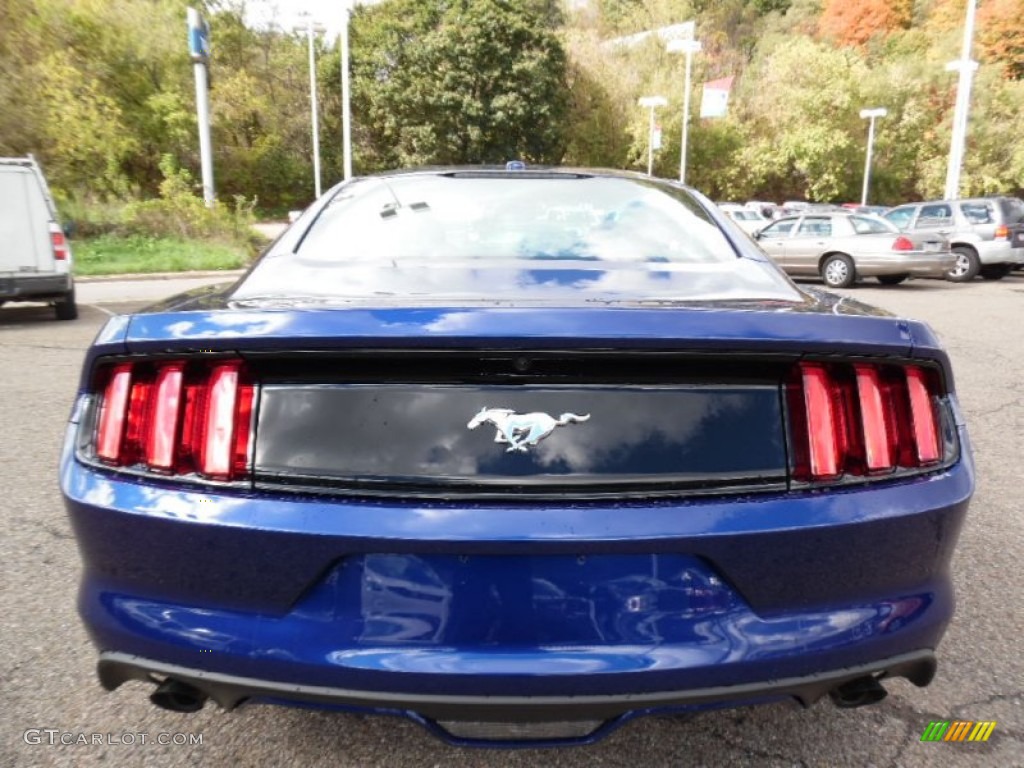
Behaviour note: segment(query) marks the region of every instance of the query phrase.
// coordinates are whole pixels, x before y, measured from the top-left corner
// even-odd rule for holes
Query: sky
[[[336,38],[341,28],[343,8],[346,0],[247,0],[246,5],[246,18],[249,25],[259,27],[275,24],[283,29],[289,29],[295,27],[305,27],[306,23],[303,13],[308,13],[314,21],[326,27],[326,34]],[[357,4],[373,4],[381,0],[357,0]]]

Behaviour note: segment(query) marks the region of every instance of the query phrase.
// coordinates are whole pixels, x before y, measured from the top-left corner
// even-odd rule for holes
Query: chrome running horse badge
[[[534,446],[553,432],[556,427],[588,421],[591,414],[581,415],[565,412],[557,419],[543,412],[535,412],[524,414],[517,414],[512,409],[483,407],[466,426],[472,430],[486,422],[491,423],[497,430],[495,442],[508,444],[507,452],[526,452],[529,446]]]

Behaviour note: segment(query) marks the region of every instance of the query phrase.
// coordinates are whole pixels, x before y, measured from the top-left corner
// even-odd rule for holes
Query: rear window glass
[[[430,261],[574,261],[714,263],[738,258],[731,245],[701,206],[687,192],[644,180],[557,175],[515,178],[468,174],[367,178],[343,187],[313,225],[296,252],[303,260],[358,262],[378,264]]]
[[[970,224],[989,224],[994,223],[994,219],[995,213],[993,204],[989,202],[972,202],[970,203],[961,203],[960,206],[962,213]]]
[[[914,213],[914,208],[898,208],[887,212],[884,216],[885,219],[891,222],[897,227],[901,229],[906,229],[909,225]]]
[[[851,216],[849,220],[856,234],[881,234],[897,232],[898,230],[893,224],[881,218],[866,216]]]
[[[952,221],[952,211],[949,205],[945,204],[922,205],[917,221],[914,224],[915,229],[923,229],[932,228],[949,225]]]
[[[1009,224],[1014,224],[1024,222],[1024,201],[1018,198],[1008,198],[1001,201],[1001,205],[1005,222]]]

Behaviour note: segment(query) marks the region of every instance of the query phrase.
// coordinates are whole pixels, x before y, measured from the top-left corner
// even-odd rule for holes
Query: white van
[[[72,270],[72,255],[66,236],[58,221],[56,210],[42,171],[32,156],[25,158],[0,158],[0,304],[10,301],[36,301],[53,303],[58,320],[74,320],[77,316]]]

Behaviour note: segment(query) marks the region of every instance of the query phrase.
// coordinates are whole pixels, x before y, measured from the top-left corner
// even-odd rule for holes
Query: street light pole
[[[315,196],[318,200],[322,193],[320,151],[318,117],[318,108],[314,43],[314,26],[311,17],[307,22],[307,26],[310,80],[311,115],[313,152]]]
[[[341,65],[343,140],[344,179],[349,180],[352,175],[351,120],[350,93],[349,50],[349,25],[351,14],[351,0],[341,0],[343,19],[340,44],[341,52]]]
[[[946,67],[947,71],[957,71],[959,75],[953,122],[953,126],[944,197],[948,199],[957,199],[960,195],[960,178],[964,155],[973,73],[978,69],[978,63],[971,60],[971,54],[976,8],[976,0],[968,0],[962,50],[960,59],[949,63]]]
[[[654,128],[655,126],[654,118],[655,108],[667,106],[668,100],[661,96],[648,96],[639,98],[638,102],[641,107],[649,108],[648,156],[647,175],[652,177],[653,173]]]
[[[888,116],[886,108],[862,109],[859,116],[863,119],[869,119],[869,129],[862,194],[861,205],[867,205],[868,201],[870,179],[875,131],[875,119]]]
[[[684,102],[682,124],[681,154],[680,161],[680,182],[685,184],[686,178],[688,146],[688,132],[690,116],[691,81],[692,63],[693,54],[699,52],[702,47],[701,42],[694,40],[681,40],[677,39],[669,41],[666,50],[670,53],[685,53]]]

